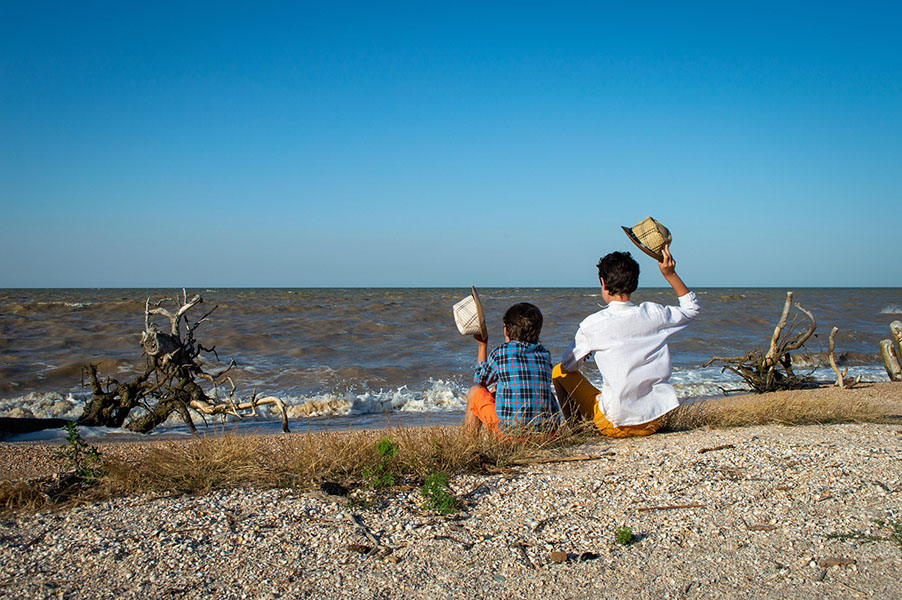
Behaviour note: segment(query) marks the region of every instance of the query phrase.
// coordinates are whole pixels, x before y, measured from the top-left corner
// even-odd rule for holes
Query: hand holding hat
[[[672,236],[670,230],[652,217],[647,217],[631,228],[621,227],[629,238],[640,250],[660,263],[665,260],[664,248],[672,243]]]
[[[482,341],[486,341],[488,337],[483,310],[475,287],[471,287],[472,294],[468,296],[453,306],[453,312],[456,324],[459,331],[462,335],[473,335]]]

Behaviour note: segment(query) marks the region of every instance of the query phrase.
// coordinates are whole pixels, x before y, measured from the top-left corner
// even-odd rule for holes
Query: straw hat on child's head
[[[669,229],[651,217],[647,217],[630,229],[622,225],[622,228],[629,238],[636,246],[646,254],[659,262],[663,261],[662,249],[672,241],[672,236]]]
[[[465,298],[453,306],[453,313],[457,327],[461,334],[466,335],[473,335],[480,334],[483,338],[487,337],[487,332],[483,310],[477,293],[475,287],[471,287],[472,295]]]

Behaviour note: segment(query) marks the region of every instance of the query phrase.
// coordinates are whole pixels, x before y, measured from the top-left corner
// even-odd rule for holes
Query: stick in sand
[[[660,510],[673,510],[678,509],[697,508],[706,507],[706,504],[698,503],[689,503],[691,504],[672,505],[668,505],[647,507],[642,507],[638,508],[639,512],[655,511]]]

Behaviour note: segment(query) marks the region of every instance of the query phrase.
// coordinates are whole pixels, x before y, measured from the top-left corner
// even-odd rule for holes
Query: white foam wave
[[[880,310],[879,314],[902,314],[902,305],[891,304],[884,307]]]
[[[441,380],[430,380],[430,386],[423,390],[410,390],[406,385],[392,390],[367,391],[356,394],[350,391],[343,394],[334,394],[330,393],[307,396],[283,398],[287,405],[289,418],[303,418],[336,415],[344,416],[349,415],[380,414],[388,412],[429,412],[463,410],[466,405],[465,393],[452,383]]]
[[[43,306],[64,306],[70,308],[84,308],[93,304],[94,303],[88,302],[76,302],[54,301],[38,301],[33,304]]]
[[[32,392],[23,396],[4,399],[0,399],[0,416],[12,418],[66,418],[73,419],[81,416],[85,403],[84,398],[77,398],[71,394],[65,396],[56,392]]]
[[[385,390],[330,392],[296,396],[274,393],[286,403],[289,419],[301,419],[318,417],[368,415],[399,412],[410,413],[434,413],[463,411],[466,406],[466,382],[431,380],[421,389],[411,389],[406,386]],[[88,396],[50,392],[33,392],[22,396],[0,399],[0,417],[25,418],[56,418],[77,419],[82,415]],[[681,400],[722,397],[724,389],[739,390],[747,388],[739,377],[730,372],[721,373],[718,367],[701,368],[675,368],[670,381]],[[879,382],[888,380],[884,369],[877,365],[850,367],[846,377],[862,376],[863,381]],[[191,411],[197,425],[237,421],[234,417],[202,415]],[[834,372],[828,367],[804,372],[819,381],[828,382],[835,380]],[[278,420],[279,416],[273,406],[262,406],[257,409],[257,420],[266,421]],[[161,428],[182,427],[183,423],[178,415],[172,415]],[[600,378],[596,369],[586,369],[585,373],[595,386],[601,388]],[[144,409],[136,408],[130,415],[130,420],[141,415]]]

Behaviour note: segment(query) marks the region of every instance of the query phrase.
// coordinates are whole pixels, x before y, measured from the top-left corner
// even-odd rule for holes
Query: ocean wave
[[[879,311],[879,314],[902,314],[902,305],[891,304],[884,307]]]
[[[287,411],[290,418],[305,418],[335,415],[339,416],[377,414],[396,412],[430,412],[463,410],[466,405],[465,391],[452,383],[441,380],[430,380],[430,386],[422,390],[412,390],[405,386],[389,390],[367,391],[360,393],[347,392],[343,394],[324,393],[313,396],[306,396],[283,398],[287,405]]]
[[[344,390],[306,393],[273,390],[266,393],[280,398],[286,403],[289,419],[293,421],[316,418],[362,418],[393,414],[400,415],[452,414],[462,412],[466,406],[466,391],[470,381],[463,379],[436,379],[414,386],[405,385],[380,389],[364,389],[349,387]],[[0,398],[0,416],[18,418],[56,418],[79,419],[91,394],[76,392],[69,393],[49,392],[33,392],[8,398]],[[681,402],[722,396],[725,390],[741,390],[746,388],[744,382],[732,372],[721,372],[719,367],[676,368],[670,380]],[[888,381],[884,369],[870,361],[871,355],[851,353],[842,360],[848,369],[847,378],[861,375],[864,381]],[[819,381],[831,383],[836,376],[820,353],[803,354],[793,357],[797,373],[808,375]],[[258,407],[256,417],[244,418],[243,422],[277,422],[280,416],[273,406]],[[236,417],[204,415],[191,411],[197,426],[237,422]],[[181,419],[173,414],[160,429],[184,427]],[[601,383],[597,369],[587,368],[584,373],[597,388]],[[139,417],[145,410],[137,408],[130,413],[130,420]]]
[[[833,355],[838,366],[863,366],[872,365],[880,360],[879,355],[875,353],[871,354],[854,352],[840,352]],[[830,367],[829,356],[825,351],[820,353],[802,353],[792,354],[792,363],[795,368]]]
[[[406,385],[395,389],[357,392],[350,390],[343,393],[322,393],[298,396],[274,394],[285,402],[289,419],[310,418],[314,417],[367,415],[400,412],[422,413],[450,411],[462,411],[466,406],[466,391],[462,386],[443,380],[431,380],[425,389],[411,390]],[[82,415],[88,396],[64,395],[57,392],[33,392],[22,396],[0,399],[0,416],[15,418],[62,418],[77,419]],[[257,408],[258,419],[267,420],[280,418],[276,409],[270,405]],[[224,419],[201,414],[191,410],[196,422],[218,422]],[[164,427],[183,424],[181,419],[176,414],[164,423]],[[129,421],[142,415],[145,410],[139,407],[130,412]],[[224,420],[235,420],[231,417]]]
[[[32,302],[12,302],[5,305],[5,307],[10,313],[17,314],[37,312],[57,313],[83,309],[93,304],[89,302],[51,301],[34,301]]]
[[[71,394],[66,395],[56,392],[32,392],[25,395],[11,398],[0,399],[0,416],[12,418],[63,418],[74,419],[80,417],[84,409],[85,399],[77,397]]]

